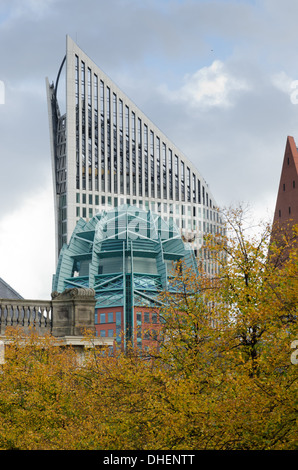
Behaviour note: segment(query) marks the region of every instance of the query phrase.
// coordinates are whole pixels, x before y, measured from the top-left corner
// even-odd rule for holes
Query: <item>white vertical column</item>
[[[75,93],[75,54],[79,55],[80,52],[76,45],[68,35],[67,38],[67,49],[66,72],[66,126],[67,164],[67,239],[70,239],[76,223],[76,126]]]

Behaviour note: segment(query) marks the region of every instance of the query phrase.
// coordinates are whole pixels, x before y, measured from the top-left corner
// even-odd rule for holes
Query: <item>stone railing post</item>
[[[81,336],[86,328],[95,334],[95,306],[96,302],[95,297],[95,293],[93,289],[85,288],[75,288],[71,289],[67,289],[62,293],[52,292],[52,306],[53,310],[52,321],[52,335],[56,337],[71,336]]]

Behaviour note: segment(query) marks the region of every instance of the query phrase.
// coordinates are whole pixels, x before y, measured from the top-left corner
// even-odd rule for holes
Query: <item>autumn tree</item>
[[[269,259],[270,225],[266,224],[258,234],[250,235],[252,225],[246,224],[246,214],[240,207],[225,212],[226,234],[208,237],[207,246],[213,258],[220,266],[219,275],[211,279],[206,276],[193,277],[187,272],[178,274],[177,281],[188,286],[175,298],[166,292],[164,333],[165,341],[159,359],[174,372],[175,397],[179,396],[180,385],[184,389],[186,398],[175,401],[177,409],[187,402],[188,425],[190,432],[184,442],[190,442],[198,448],[243,449],[295,448],[297,401],[297,368],[290,363],[290,344],[297,336],[297,282],[298,276],[297,249],[294,245],[282,267],[272,264]],[[186,377],[190,382],[188,387],[192,394],[187,394]],[[188,289],[191,295],[185,295]]]
[[[63,429],[67,428],[67,424],[73,415],[72,398],[75,391],[75,383],[70,379],[75,360],[73,354],[54,345],[55,339],[49,336],[38,337],[33,331],[30,335],[23,335],[21,329],[7,329],[6,334],[7,345],[5,351],[5,363],[2,367],[0,378],[0,449],[44,449],[52,442],[53,448],[59,448],[59,441],[63,435]]]
[[[119,351],[111,357],[107,351],[90,348],[83,365],[77,362],[74,350],[57,347],[57,339],[33,335],[25,340],[17,331],[11,332],[10,342],[0,376],[0,449],[101,449],[118,450],[133,449],[164,450],[169,449],[210,450],[245,449],[297,449],[297,366],[291,363],[291,343],[297,338],[298,272],[298,247],[293,243],[284,258],[281,245],[270,245],[271,225],[266,225],[253,235],[244,210],[237,208],[225,212],[226,232],[207,237],[205,247],[219,267],[214,276],[192,272],[180,263],[170,281],[170,289],[161,293],[159,314],[162,321],[156,345],[148,352],[140,351],[132,346],[125,354]],[[271,253],[283,259],[283,264],[272,262]]]

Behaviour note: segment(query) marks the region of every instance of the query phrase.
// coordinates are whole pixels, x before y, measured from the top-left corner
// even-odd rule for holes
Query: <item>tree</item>
[[[245,211],[240,208],[226,212],[226,233],[206,238],[206,248],[219,266],[217,274],[211,277],[202,272],[198,275],[179,263],[171,282],[174,288],[162,293],[159,298],[163,306],[158,313],[162,319],[157,346],[146,354],[132,348],[125,354],[120,352],[111,356],[105,351],[92,348],[83,365],[77,363],[74,350],[57,347],[57,339],[50,337],[40,338],[33,334],[25,340],[17,331],[11,331],[11,342],[6,354],[6,362],[0,375],[0,449],[107,449],[111,450],[138,449],[187,449],[191,450],[208,449],[297,449],[297,365],[291,363],[291,343],[297,338],[298,272],[298,247],[293,244],[282,264],[273,262],[283,249],[281,245],[270,245],[270,226],[266,225],[258,235],[248,235]]]
[[[240,207],[224,213],[227,224],[226,236],[218,235],[207,238],[206,245],[214,259],[220,264],[219,276],[212,279],[201,277],[195,280],[186,272],[184,277],[180,272],[178,281],[186,285],[193,295],[180,297],[180,303],[167,293],[164,335],[167,340],[159,358],[173,370],[176,398],[180,385],[188,379],[188,387],[193,393],[187,396],[187,409],[192,417],[198,416],[188,437],[192,436],[191,442],[204,448],[240,449],[295,448],[297,401],[297,368],[290,363],[290,344],[297,336],[298,275],[297,246],[292,246],[287,261],[282,266],[271,263],[269,258],[270,226],[266,225],[259,235],[247,236],[245,222],[246,214]],[[204,435],[194,429],[204,429]],[[176,379],[179,370],[181,381]],[[279,246],[278,250],[289,249]]]
[[[7,329],[6,336],[10,341],[6,348],[5,361],[0,378],[0,448],[9,449],[26,449],[47,448],[48,442],[54,441],[53,448],[58,445],[60,431],[67,427],[67,422],[72,418],[72,395],[75,390],[75,385],[71,379],[71,372],[75,363],[74,355],[67,351],[54,345],[58,341],[48,335],[40,338],[33,331],[30,336],[23,335],[19,329]]]

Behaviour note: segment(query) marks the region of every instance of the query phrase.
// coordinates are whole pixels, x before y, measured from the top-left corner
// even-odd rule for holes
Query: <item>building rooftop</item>
[[[134,305],[154,302],[156,293],[168,287],[168,279],[173,271],[173,263],[182,260],[190,267],[196,271],[197,266],[193,251],[189,244],[183,242],[180,232],[173,221],[167,222],[157,214],[134,206],[125,205],[99,213],[87,222],[82,219],[78,221],[69,244],[63,246],[59,257],[57,271],[53,279],[53,291],[61,292],[66,289],[73,287],[90,287],[95,289],[98,306],[103,305],[109,306],[123,304],[123,291],[124,275],[132,276],[132,284],[130,288],[134,293]]]
[[[8,284],[1,278],[0,279],[0,298],[9,299],[22,299],[23,297],[17,292]]]

